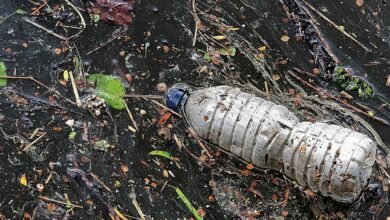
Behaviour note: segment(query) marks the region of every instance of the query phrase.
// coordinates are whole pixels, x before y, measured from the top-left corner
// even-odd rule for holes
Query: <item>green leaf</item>
[[[173,158],[171,154],[170,153],[166,151],[155,150],[150,152],[149,151],[149,155],[156,156],[160,156],[166,158],[171,159]]]
[[[77,133],[75,131],[71,131],[73,132],[69,133],[69,137],[68,135],[69,140],[74,140],[76,136]]]
[[[96,141],[93,145],[93,149],[101,151],[105,151],[105,152],[112,146],[107,142],[109,141],[103,140],[98,140],[100,141]]]
[[[17,14],[23,15],[27,14],[27,11],[26,11],[22,9],[18,9],[14,12]]]
[[[119,110],[121,110],[125,108],[125,106],[123,102],[123,98],[125,94],[125,90],[124,86],[122,82],[119,78],[113,76],[100,74],[93,74],[88,77],[88,82],[91,83],[95,83],[96,88],[95,89],[95,93],[102,98],[106,100],[107,104],[113,108]]]
[[[101,18],[100,19],[100,15],[96,14],[90,14],[90,16],[93,22],[95,23],[99,22]]]
[[[224,48],[220,50],[220,54],[226,56],[235,56],[236,52],[236,48],[232,47],[228,47],[230,48],[224,49]]]
[[[211,58],[209,54],[207,52],[200,49],[197,49],[197,51],[203,53],[203,59],[208,62],[211,62]]]
[[[204,219],[200,216],[199,215],[196,209],[193,207],[191,203],[181,190],[177,187],[175,187],[175,190],[179,197],[186,206],[194,216],[196,219],[197,220],[202,220]]]
[[[6,77],[7,75],[6,71],[6,67],[4,63],[5,62],[0,62],[0,77]],[[0,87],[2,86],[6,86],[7,82],[7,79],[5,78],[0,78]]]

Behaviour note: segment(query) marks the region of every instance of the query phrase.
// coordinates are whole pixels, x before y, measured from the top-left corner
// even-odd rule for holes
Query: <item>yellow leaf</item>
[[[283,35],[281,38],[282,41],[285,42],[289,41],[290,37],[286,35]]]
[[[232,31],[236,31],[240,29],[241,28],[235,27],[228,27],[227,30]]]
[[[69,80],[69,74],[68,70],[64,70],[63,75],[64,80],[67,81]]]
[[[259,47],[258,49],[260,52],[264,52],[266,50],[266,46],[261,46],[263,47]]]
[[[219,35],[211,37],[217,40],[222,40],[226,39],[226,37],[222,35]]]
[[[374,117],[374,112],[370,111],[368,111],[367,114],[372,117],[373,115]]]
[[[28,182],[27,183],[27,178],[25,174],[23,174],[20,179],[20,184],[24,186],[27,186]]]

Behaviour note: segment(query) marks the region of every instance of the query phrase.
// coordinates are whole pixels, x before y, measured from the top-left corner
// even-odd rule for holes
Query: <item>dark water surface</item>
[[[277,173],[254,170],[243,176],[246,164],[220,151],[214,146],[209,147],[214,159],[204,157],[205,153],[187,132],[185,122],[173,116],[162,128],[153,123],[161,118],[163,109],[142,98],[129,98],[128,105],[140,130],[136,133],[129,130],[130,121],[126,111],[109,110],[112,117],[106,115],[94,118],[89,111],[74,106],[57,98],[55,103],[80,114],[46,106],[53,93],[28,80],[8,80],[8,86],[0,90],[0,125],[7,135],[18,134],[28,139],[37,127],[48,133],[35,144],[33,153],[20,150],[20,144],[8,136],[0,135],[0,219],[22,219],[27,214],[39,219],[65,219],[67,207],[57,203],[54,211],[48,212],[47,202],[37,197],[42,196],[66,202],[65,193],[74,204],[84,206],[75,210],[70,219],[110,219],[102,207],[87,204],[89,200],[95,201],[86,190],[68,177],[66,171],[66,154],[73,153],[82,158],[81,166],[86,172],[96,174],[113,192],[108,192],[98,183],[101,196],[125,214],[138,215],[131,201],[135,197],[148,219],[188,219],[192,216],[171,186],[180,187],[196,209],[203,208],[206,219],[272,219],[284,217],[291,219],[385,219],[389,214],[388,196],[386,192],[349,206],[320,197],[310,198],[309,194]],[[194,86],[204,86],[226,84],[234,85],[248,81],[264,92],[264,73],[281,77],[276,84],[268,84],[273,96],[269,99],[286,105],[304,120],[330,121],[367,132],[346,113],[342,114],[326,104],[312,103],[312,111],[294,107],[294,96],[287,91],[293,87],[285,73],[295,67],[311,72],[316,66],[309,61],[314,58],[307,44],[294,40],[294,24],[285,21],[286,15],[279,1],[218,1],[196,0],[197,13],[204,25],[199,32],[196,46],[192,46],[194,26],[191,4],[186,1],[143,0],[135,5],[134,21],[122,37],[110,40],[114,32],[122,27],[91,21],[87,12],[82,11],[88,27],[81,35],[69,42],[70,46],[76,46],[86,72],[113,74],[130,73],[132,77],[127,93],[162,95],[155,88],[162,81],[169,86],[178,82],[185,82]],[[361,8],[352,1],[309,1],[315,8],[353,35],[373,52],[368,53],[312,11],[319,28],[343,66],[351,66],[357,75],[366,79],[375,89],[375,97],[371,99],[359,99],[355,93],[353,102],[366,105],[378,116],[390,121],[390,88],[385,86],[390,70],[390,7],[385,0],[365,1]],[[73,58],[79,54],[75,49],[56,55],[55,48],[69,47],[59,40],[24,21],[22,15],[15,15],[0,24],[0,57],[8,67],[8,75],[31,76],[57,90],[64,96],[74,100],[71,84],[64,86],[59,83],[65,69],[74,69]],[[232,46],[238,49],[234,57],[223,57],[220,64],[213,64],[204,60],[198,49],[205,50],[222,46]],[[30,12],[33,5],[28,1],[0,0],[0,16],[7,16],[19,8]],[[77,30],[64,31],[51,14],[36,16],[36,22],[65,36],[75,34]],[[114,147],[106,152],[93,150],[90,142],[83,140],[83,124],[88,125],[91,140],[107,140]],[[388,126],[362,116],[378,133],[385,145],[390,145],[390,134]],[[214,41],[207,37],[222,34],[217,27],[221,23],[241,29],[226,33],[227,41]],[[181,160],[174,162],[166,159],[149,156],[149,152],[156,149],[167,151]],[[331,83],[314,78],[313,83],[335,94],[341,92]],[[252,58],[258,47],[266,46],[266,60],[262,62]],[[383,176],[377,165],[371,179],[383,189]],[[50,8],[63,4],[67,12],[75,12],[63,1],[49,1]],[[178,147],[174,140],[174,134],[186,145],[187,150]],[[61,21],[72,26],[78,26],[78,16],[69,16],[76,21]],[[18,182],[23,174],[27,176],[28,186],[23,186]],[[86,10],[86,2],[74,1],[76,6]],[[294,80],[310,95],[316,95],[313,91]],[[76,124],[71,128],[64,123],[72,118]],[[286,65],[277,65],[275,60],[289,60]],[[163,170],[169,170],[174,176],[163,177]],[[281,35],[291,36],[288,42],[281,41]],[[38,182],[46,187],[41,193],[37,189]],[[379,153],[386,158],[387,152],[380,146]],[[70,132],[77,132],[74,140],[69,139]],[[248,190],[252,186],[263,198]],[[124,172],[120,165],[126,165],[130,171]],[[81,95],[87,95],[89,91],[80,89]],[[207,67],[207,72],[199,71],[202,66]],[[166,54],[162,46],[168,46],[169,50]],[[51,172],[53,177],[45,183]],[[114,187],[116,181],[120,186]]]

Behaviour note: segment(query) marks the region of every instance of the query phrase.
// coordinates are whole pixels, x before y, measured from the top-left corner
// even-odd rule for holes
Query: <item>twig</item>
[[[76,105],[76,103],[75,103],[69,99],[63,96],[58,92],[60,91],[54,90],[52,89],[41,82],[35,79],[34,77],[30,76],[0,76],[0,79],[17,79],[26,80],[30,80],[34,82],[43,87],[49,91],[52,91],[57,95],[66,101],[74,105]]]
[[[369,114],[367,112],[360,109],[350,104],[345,101],[322,89],[315,86],[301,78],[291,71],[287,71],[287,73],[295,78],[305,85],[319,93],[323,93],[328,97],[338,102],[343,104],[350,109],[365,115],[366,116],[384,124],[388,126],[390,126],[390,123],[385,120],[381,118],[376,117]]]
[[[63,36],[56,33],[52,30],[50,30],[43,26],[27,18],[23,18],[23,20],[32,25],[48,33],[49,34],[50,34],[62,40],[66,41],[67,39]]]
[[[138,131],[138,127],[129,108],[128,107],[128,106],[125,100],[123,98],[123,102],[125,106],[125,107],[130,119],[133,124],[133,127],[134,125],[136,131]]]
[[[264,81],[265,91],[268,97],[270,96],[268,85],[267,81]]]
[[[176,134],[173,135],[173,136],[176,143],[179,148],[183,148],[184,146],[184,145],[179,138],[178,138]]]
[[[102,44],[101,44],[85,54],[88,55],[89,55],[94,52],[102,48],[103,47],[104,47],[112,42],[123,35],[124,31],[122,31],[117,34],[118,30],[120,31],[122,29],[118,29],[114,31],[113,31],[112,35],[115,35],[111,37],[107,40],[107,41]]]
[[[76,103],[77,107],[81,107],[82,105],[79,95],[76,84],[74,78],[72,71],[69,71],[69,75],[71,80],[71,83],[73,90],[76,101]]]
[[[48,133],[46,132],[45,132],[33,141],[27,145],[23,148],[23,151],[26,151],[30,148],[43,137]]]
[[[196,11],[195,2],[197,0],[192,0],[192,12],[195,22],[195,26],[194,35],[193,39],[192,46],[195,46],[197,38],[198,28],[198,24],[200,24],[200,20],[198,16]]]
[[[164,97],[163,96],[155,95],[150,95],[134,94],[126,94],[122,97],[129,98],[140,98],[155,99],[164,99]]]
[[[84,208],[83,206],[77,205],[70,203],[56,200],[48,198],[42,196],[38,196],[38,198],[46,201],[53,202],[65,205],[69,205],[75,208]]]
[[[104,184],[104,182],[99,179],[98,176],[92,173],[90,173],[91,176],[104,187],[107,191],[112,192],[112,191],[108,186]]]
[[[194,137],[198,144],[205,152],[211,159],[212,157],[212,156],[209,152],[209,151],[203,143],[199,136],[196,133],[193,129],[194,128],[188,127],[188,129],[192,136]]]
[[[314,7],[310,4],[303,0],[302,2],[312,10],[318,14],[321,17],[329,23],[343,34],[359,45],[361,47],[368,52],[370,52],[372,51],[368,48],[362,43],[355,38],[344,30],[338,25],[336,24],[322,13],[319,11]]]
[[[65,0],[68,5],[70,6],[75,10],[79,17],[81,22],[81,24],[83,28],[77,33],[68,38],[68,40],[77,36],[78,36],[84,31],[86,27],[86,23],[84,18],[81,13],[69,0]]]
[[[159,106],[172,113],[181,118],[183,117],[178,113],[171,109],[158,102],[154,100],[150,100],[151,102]]]
[[[37,12],[45,6],[47,5],[47,3],[45,0],[44,3],[34,10],[31,14],[32,15],[36,15]]]
[[[146,220],[145,215],[139,205],[135,197],[134,199],[133,197],[132,202],[133,204],[140,217],[142,220]]]

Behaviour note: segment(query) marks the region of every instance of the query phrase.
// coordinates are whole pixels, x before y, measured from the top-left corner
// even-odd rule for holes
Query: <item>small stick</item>
[[[130,119],[134,126],[136,131],[138,131],[138,127],[129,108],[128,107],[128,106],[125,100],[123,98],[123,102],[125,106],[125,107]]]
[[[129,98],[140,98],[155,99],[164,99],[164,97],[163,96],[155,95],[150,95],[134,94],[126,94],[122,97]]]
[[[79,95],[76,84],[74,78],[72,71],[69,71],[69,75],[71,80],[71,83],[73,90],[75,96],[76,102],[77,107],[81,107],[82,105]]]
[[[66,101],[74,105],[77,105],[73,101],[63,96],[58,92],[60,91],[55,90],[53,91],[52,89],[41,82],[35,79],[34,77],[30,76],[0,76],[0,79],[17,79],[26,80],[30,80],[34,82],[43,87],[49,91],[52,91],[57,95]]]
[[[344,30],[338,25],[336,24],[331,20],[319,11],[314,7],[305,1],[303,0],[302,2],[306,5],[312,10],[315,12],[321,17],[329,23],[343,34],[359,45],[361,47],[368,52],[370,52],[372,51],[368,48],[362,43],[355,38]]]
[[[30,14],[35,15],[36,15],[37,12],[45,6],[47,5],[47,3],[45,0],[44,3],[41,5]]]
[[[264,81],[265,91],[268,97],[270,96],[268,85],[267,81]]]
[[[46,180],[45,181],[46,186],[52,178],[53,177],[53,173],[56,173],[54,171],[50,171],[50,173]]]
[[[197,0],[192,0],[192,11],[195,22],[195,26],[194,35],[193,39],[192,46],[195,46],[197,38],[198,29],[198,25],[200,22],[200,20],[198,16],[196,11],[195,2]]]
[[[142,220],[146,220],[145,215],[139,205],[135,197],[134,199],[133,197],[132,202],[137,211],[139,215]]]
[[[69,205],[75,208],[84,208],[83,206],[77,205],[70,203],[56,200],[48,198],[42,196],[38,196],[38,198],[46,201],[53,202],[65,205]]]
[[[204,150],[209,157],[212,158],[212,156],[209,152],[209,151],[203,143],[201,139],[199,137],[191,127],[188,127],[188,131],[189,130],[191,134],[195,139],[198,143],[200,147]]]
[[[81,13],[69,0],[65,0],[67,4],[73,8],[75,10],[79,17],[83,28],[77,33],[68,38],[69,39],[73,38],[74,37],[78,36],[84,31],[86,27],[86,23],[84,18]]]
[[[43,26],[27,18],[23,18],[23,20],[32,25],[48,33],[49,34],[50,34],[62,40],[66,41],[67,39],[63,36],[56,33],[52,30],[50,30]]]
[[[69,197],[67,193],[64,193],[64,195],[67,201],[67,205],[71,205],[71,203],[69,199]],[[70,211],[73,216],[74,214],[73,208],[74,208],[73,206],[72,208],[67,211]]]
[[[98,176],[92,173],[90,173],[91,176],[104,187],[107,191],[112,192],[112,191],[108,186],[104,184],[104,182],[99,179]]]
[[[163,108],[179,117],[182,118],[182,116],[178,113],[171,109],[158,102],[154,100],[150,100],[151,102]]]
[[[184,146],[184,145],[181,141],[181,139],[180,141],[176,134],[173,135],[173,136],[176,143],[179,148],[183,148]]]
[[[26,151],[38,141],[48,133],[46,132],[45,132],[33,141],[27,145],[25,145],[27,146],[23,148],[23,151]]]

